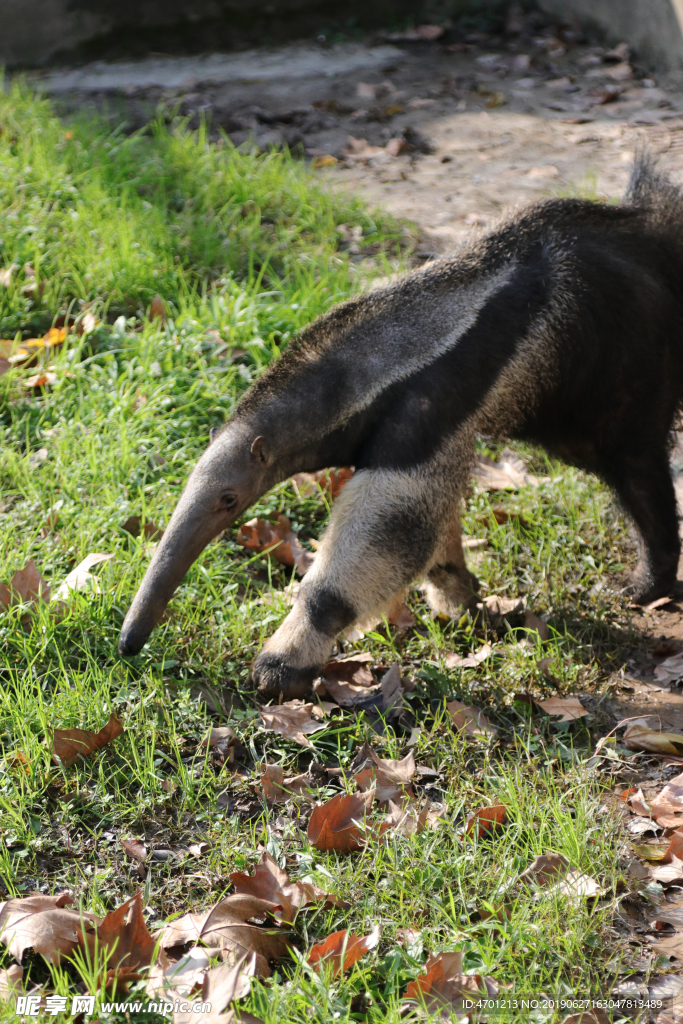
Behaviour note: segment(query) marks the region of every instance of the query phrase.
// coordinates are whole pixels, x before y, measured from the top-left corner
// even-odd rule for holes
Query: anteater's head
[[[141,650],[163,613],[175,590],[191,565],[208,543],[234,522],[270,485],[272,456],[265,438],[257,435],[245,423],[233,422],[212,438],[212,442],[195,467],[154,555],[123,624],[119,642],[119,651],[125,655],[136,654]]]

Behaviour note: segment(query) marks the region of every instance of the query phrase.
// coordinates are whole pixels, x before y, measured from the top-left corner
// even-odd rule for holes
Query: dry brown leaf
[[[159,963],[153,965],[148,975],[148,979],[145,991],[149,997],[156,1000],[163,998],[173,1001],[177,997],[184,997],[189,995],[195,988],[203,985],[205,974],[209,967],[210,958],[202,947],[194,947],[176,962],[166,965]],[[121,978],[119,973],[116,979],[118,988]]]
[[[568,697],[564,698],[556,697],[552,697],[542,701],[535,701],[538,707],[542,708],[548,715],[555,716],[559,716],[558,722],[567,722],[574,721],[588,714],[588,713],[583,707],[579,699],[575,697]]]
[[[401,630],[406,630],[411,628],[416,625],[416,620],[401,594],[389,607],[386,613],[387,621]]]
[[[404,706],[403,696],[406,689],[403,682],[400,671],[400,664],[397,662],[386,672],[381,681],[381,689],[383,701],[383,712],[386,716],[395,717],[399,715]]]
[[[435,1014],[439,1011],[455,1011],[456,1016],[462,1015],[465,999],[480,998],[495,998],[499,991],[498,985],[491,977],[483,977],[479,974],[467,975],[462,973],[462,952],[440,952],[429,957],[422,974],[409,984],[403,998],[414,1005],[424,1005],[429,1014]]]
[[[336,897],[331,897],[315,885],[298,881],[292,882],[286,871],[280,868],[272,856],[265,851],[252,876],[241,873],[233,873],[229,876],[235,887],[236,893],[250,895],[269,901],[282,907],[282,920],[289,923],[293,922],[297,913],[302,907],[321,902],[341,903]]]
[[[128,856],[140,863],[144,863],[147,858],[149,852],[144,843],[134,839],[132,840],[121,840],[121,845]]]
[[[412,750],[400,761],[380,758],[366,742],[358,753],[354,761],[354,767],[361,767],[354,776],[354,780],[361,791],[366,791],[374,788],[376,801],[380,804],[414,795],[410,783],[416,771],[414,756]]]
[[[653,948],[659,953],[670,958],[674,957],[678,960],[683,960],[683,932],[677,932],[673,934],[653,943]]]
[[[426,826],[430,812],[428,799],[421,807],[416,800],[408,798],[401,803],[397,803],[391,800],[388,802],[387,813],[384,820],[380,826],[380,836],[389,831],[396,832],[406,836],[414,835],[422,831]]]
[[[165,303],[162,297],[158,293],[152,301],[150,307],[149,317],[151,320],[160,319],[165,322],[167,319],[167,313]]]
[[[249,550],[259,553],[267,552],[282,564],[295,567],[299,575],[304,575],[312,563],[314,556],[303,548],[287,517],[281,514],[275,524],[266,519],[258,517],[240,526],[235,537],[236,542]]]
[[[650,809],[646,802],[641,789],[629,788],[621,797],[633,812],[639,815],[650,817]]]
[[[348,136],[346,149],[342,150],[342,155],[348,160],[353,160],[366,161],[373,158],[384,152],[382,147],[371,146],[365,139],[357,139],[352,136]]]
[[[498,730],[488,721],[481,710],[466,706],[458,701],[452,701],[447,704],[446,708],[451,716],[456,729],[465,731],[468,736],[480,738],[495,738]]]
[[[482,489],[491,490],[516,490],[525,486],[537,486],[548,478],[538,478],[528,472],[525,463],[512,451],[505,449],[501,455],[499,463],[485,456],[477,456],[474,467],[473,476]]]
[[[296,701],[289,701],[279,705],[269,706],[258,710],[266,729],[277,733],[306,747],[313,747],[307,736],[326,727],[325,723],[318,722],[312,715],[315,706],[311,703],[303,704]]]
[[[112,713],[106,725],[97,733],[80,729],[55,729],[53,736],[52,759],[55,763],[70,766],[77,762],[79,756],[88,756],[98,750],[102,749],[114,739],[123,733],[123,723]]]
[[[678,827],[683,826],[683,772],[669,781],[659,793],[650,801],[650,814],[657,822],[665,827]],[[678,851],[677,843],[674,853]]]
[[[315,786],[308,773],[303,773],[297,776],[285,778],[282,767],[274,765],[264,765],[260,778],[261,784],[265,798],[269,803],[283,803],[298,796],[311,796]]]
[[[526,613],[526,597],[508,598],[504,598],[498,595],[491,595],[482,601],[488,617],[493,628],[498,629],[505,618],[517,618]]]
[[[25,898],[13,898],[4,903],[0,912],[0,940],[20,964],[25,950],[30,948],[50,962],[59,963],[61,956],[70,956],[79,944],[79,930],[83,922],[98,922],[97,918],[91,914],[68,909],[65,904],[74,903],[71,893],[63,892],[56,896],[33,896]]]
[[[569,867],[569,862],[564,855],[552,852],[546,852],[545,854],[537,856],[532,863],[519,877],[519,882],[534,883],[542,887],[550,882],[556,882],[567,874]]]
[[[525,616],[524,626],[529,630],[537,632],[542,642],[548,641],[550,633],[548,625],[541,619],[531,611],[527,610]]]
[[[644,724],[644,720],[638,720],[628,724],[623,737],[623,742],[628,749],[646,751],[657,754],[664,754],[683,755],[683,735],[675,733],[668,733],[653,731]]]
[[[215,747],[224,757],[228,756],[229,747],[234,747],[237,743],[237,737],[232,727],[222,726],[220,727],[211,727],[209,731],[204,739],[204,743],[210,747]]]
[[[0,1000],[7,1002],[13,997],[20,995],[23,991],[23,968],[18,964],[12,964],[7,969],[0,970]]]
[[[492,645],[487,642],[482,645],[475,653],[465,656],[455,653],[448,653],[445,660],[446,667],[450,669],[459,668],[459,669],[470,668],[475,668],[489,657],[492,652]]]
[[[81,945],[87,944],[93,958],[97,948],[100,958],[104,953],[109,968],[125,968],[132,969],[149,966],[153,960],[157,941],[150,935],[143,915],[141,894],[138,893],[115,910],[107,914],[103,920],[79,933]]]
[[[311,169],[319,169],[336,165],[338,162],[337,158],[330,154],[325,154],[321,155],[315,156],[311,162]]]
[[[654,867],[650,867],[649,872],[650,877],[666,885],[670,885],[674,884],[679,885],[683,884],[683,860],[674,854],[671,857],[670,863]]]
[[[314,808],[309,821],[308,832],[308,839],[315,848],[322,851],[336,850],[342,852],[357,850],[363,846],[366,838],[365,822],[374,799],[374,791],[370,790],[364,793],[339,794],[327,802]]]
[[[362,937],[344,930],[330,934],[323,943],[314,945],[306,961],[318,971],[325,965],[329,965],[333,977],[338,977],[352,966],[366,953],[373,949],[378,944],[380,937],[380,926],[378,925],[367,935]]]
[[[160,944],[163,949],[199,941],[203,927],[209,915],[210,910],[198,913],[189,913],[177,918],[165,926],[160,936]]]
[[[545,886],[553,882],[551,888],[560,894],[574,897],[581,896],[587,897],[599,894],[601,890],[597,882],[589,876],[578,872],[570,868],[567,858],[560,854],[552,852],[548,852],[535,858],[531,865],[519,877],[519,881],[527,884],[534,883],[540,886]]]
[[[478,826],[478,836],[480,838],[493,831],[499,826],[505,823],[507,819],[507,809],[505,805],[495,805],[493,806],[479,809],[469,816],[466,823],[466,835],[471,835]]]
[[[298,473],[291,478],[297,495],[302,498],[315,493],[327,492],[333,500],[338,496],[345,485],[354,476],[354,470],[348,467],[343,467],[339,469],[327,469],[312,473]]]
[[[49,386],[55,383],[58,379],[58,374],[52,371],[44,370],[26,379],[23,383],[23,387],[28,388],[39,388]]]
[[[143,526],[141,515],[134,515],[129,517],[121,527],[122,530],[134,537],[138,537],[142,531],[146,540],[153,543],[159,541],[164,534],[164,530],[159,527],[151,520],[146,521]]]
[[[100,593],[99,581],[89,570],[97,564],[115,558],[114,554],[92,553],[84,558],[67,576],[57,590],[54,596],[54,600],[68,600],[71,591],[82,591],[87,590],[93,593]]]
[[[319,695],[323,695],[322,690],[342,707],[351,707],[368,699],[379,688],[367,664],[367,659],[363,656],[352,656],[346,658],[335,660],[328,663],[322,673],[322,684],[317,691]]]
[[[267,961],[273,959],[280,959],[285,956],[290,944],[287,931],[276,927],[264,927],[254,924],[247,923],[249,918],[262,919],[274,914],[279,905],[247,894],[236,893],[226,897],[213,907],[206,918],[201,933],[201,940],[211,946],[218,946],[222,949],[234,951],[239,954],[243,952],[256,953]]]
[[[15,572],[8,586],[0,583],[0,608],[8,609],[12,605],[19,603],[33,605],[40,600],[49,603],[51,595],[50,585],[43,579],[35,563],[31,558],[23,569]]]

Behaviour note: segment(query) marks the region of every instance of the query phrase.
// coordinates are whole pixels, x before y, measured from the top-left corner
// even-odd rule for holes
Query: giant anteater
[[[468,247],[337,306],[304,329],[285,354],[250,389],[194,469],[125,620],[118,649],[126,655],[140,650],[187,570],[207,544],[271,487],[296,472],[353,464],[357,471],[337,500],[313,566],[304,578],[294,608],[257,657],[252,673],[264,696],[303,697],[330,655],[337,633],[385,605],[412,581],[423,577],[432,607],[450,614],[473,599],[477,583],[463,561],[459,507],[472,462],[475,434],[524,439],[573,464],[596,473],[612,487],[639,530],[643,549],[632,583],[635,599],[644,603],[669,593],[675,582],[680,548],[676,505],[666,448],[683,392],[683,194],[643,155],[637,158],[626,198],[619,206],[572,198],[551,200],[520,213]]]

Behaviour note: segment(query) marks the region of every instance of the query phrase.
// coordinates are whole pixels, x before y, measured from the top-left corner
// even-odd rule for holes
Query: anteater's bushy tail
[[[624,201],[628,205],[647,209],[655,215],[665,216],[669,220],[683,221],[683,193],[679,187],[670,181],[667,175],[658,169],[656,157],[644,147],[636,151],[629,183]]]

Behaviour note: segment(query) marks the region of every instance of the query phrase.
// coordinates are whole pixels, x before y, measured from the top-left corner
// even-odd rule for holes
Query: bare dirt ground
[[[133,127],[144,124],[155,111],[188,116],[191,124],[206,116],[215,135],[224,130],[236,145],[287,146],[302,153],[330,186],[347,189],[415,224],[419,232],[418,257],[444,252],[474,232],[488,228],[513,209],[552,196],[579,192],[613,200],[623,195],[635,149],[644,142],[675,178],[683,172],[683,87],[656,80],[622,45],[610,50],[583,40],[581,30],[547,24],[532,16],[511,24],[501,38],[475,36],[453,43],[419,37],[439,34],[435,26],[412,33],[414,38],[383,38],[364,44],[294,45],[278,50],[183,58],[158,56],[146,60],[96,64],[29,75],[33,84],[55,98],[64,111],[90,104]],[[642,613],[642,631],[661,640],[662,655],[643,655],[627,668],[631,675],[607,702],[615,720],[639,714],[657,716],[663,730],[683,732],[683,695],[676,686],[660,688],[652,679],[656,663],[683,645],[683,602],[675,602]],[[678,488],[683,499],[683,446],[672,455]],[[363,257],[361,240],[350,229],[348,243]]]

